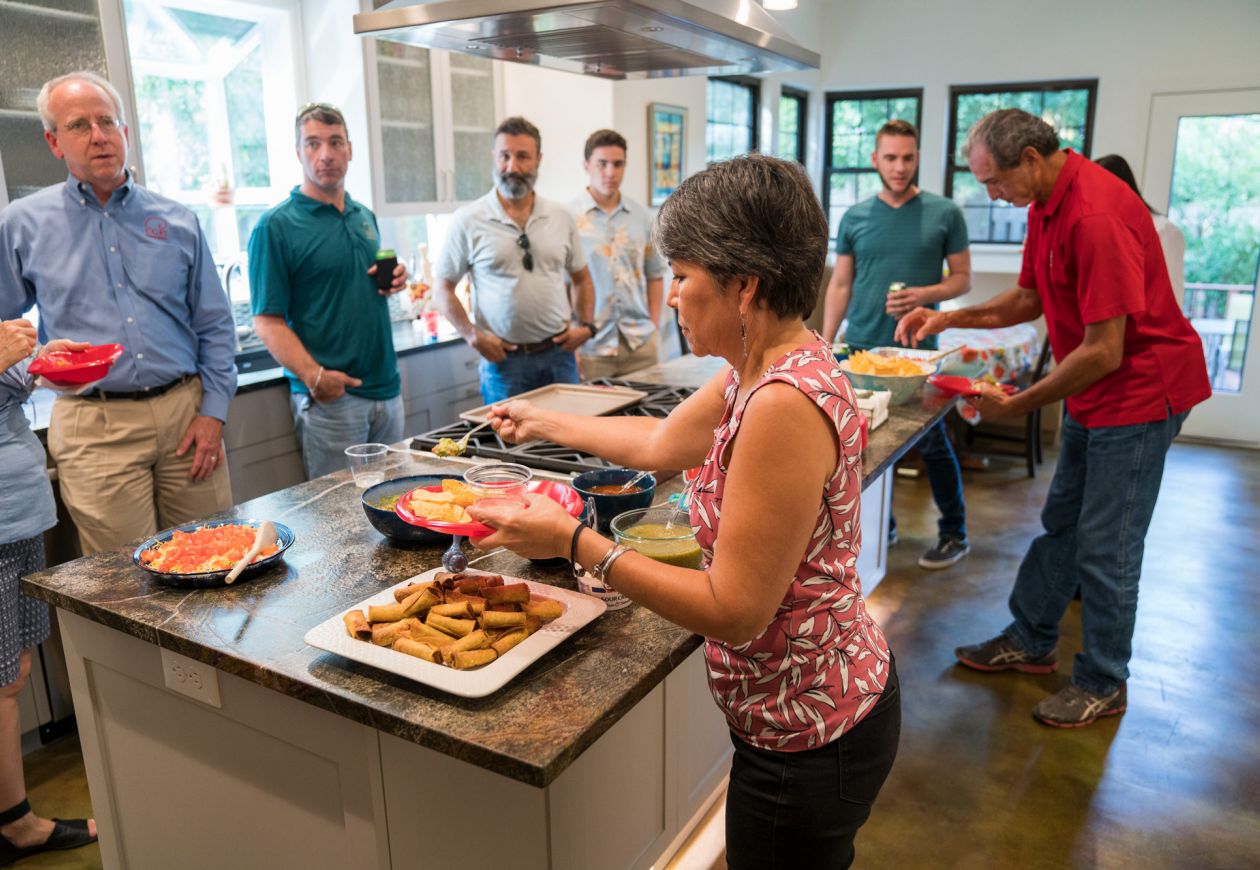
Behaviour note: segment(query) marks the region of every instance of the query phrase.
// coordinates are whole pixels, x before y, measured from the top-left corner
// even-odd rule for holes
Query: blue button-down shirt
[[[234,321],[207,244],[195,215],[187,208],[136,185],[130,177],[101,207],[91,187],[70,176],[65,183],[51,186],[12,203],[0,213],[0,318],[13,319],[38,304],[40,341],[62,338],[123,345],[127,350],[97,387],[109,391],[131,391],[163,385],[187,374],[200,374],[204,391],[200,413],[224,421],[236,386]]]
[[[629,347],[636,350],[648,340],[657,327],[650,318],[647,296],[647,282],[663,277],[666,267],[664,260],[651,247],[651,216],[644,207],[622,195],[618,204],[610,214],[599,207],[587,189],[570,204],[595,288],[595,323],[598,331],[581,349],[582,354],[592,356],[615,356],[619,351],[619,336],[624,336]]]

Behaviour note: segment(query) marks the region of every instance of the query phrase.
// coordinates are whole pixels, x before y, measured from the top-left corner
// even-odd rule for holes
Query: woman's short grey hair
[[[62,84],[74,80],[86,82],[96,86],[105,92],[113,103],[115,116],[121,123],[125,123],[125,117],[121,95],[118,91],[107,79],[92,71],[80,70],[56,77],[44,83],[37,97],[36,105],[44,130],[50,132],[55,132],[55,119],[52,115],[48,106],[51,93]]]
[[[815,308],[829,241],[828,224],[821,206],[801,165],[765,155],[751,154],[719,163],[686,179],[663,204],[655,221],[654,238],[658,249],[667,258],[701,265],[720,285],[739,276],[751,275],[759,278],[758,298],[780,317],[809,317]]]
[[[1046,121],[1020,109],[1000,109],[986,115],[969,130],[962,155],[965,162],[975,147],[982,145],[989,151],[999,169],[1010,169],[1018,166],[1024,148],[1032,147],[1044,157],[1048,157],[1060,150],[1060,141],[1055,129]]]

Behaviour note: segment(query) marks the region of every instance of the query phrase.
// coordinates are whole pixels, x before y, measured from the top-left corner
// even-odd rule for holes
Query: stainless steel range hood
[[[493,0],[395,0],[377,10],[354,15],[354,32],[429,48],[524,63],[616,80],[687,75],[720,75],[818,69],[821,57],[796,43],[755,0]]]

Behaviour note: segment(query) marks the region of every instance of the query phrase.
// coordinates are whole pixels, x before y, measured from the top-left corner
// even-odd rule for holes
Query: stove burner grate
[[[536,468],[560,472],[579,472],[613,466],[610,462],[585,452],[546,441],[534,441],[523,444],[507,443],[489,428],[471,435],[465,455],[520,463]],[[617,412],[622,415],[664,418],[677,405],[694,392],[694,388],[645,383],[615,379],[601,379],[590,382],[599,385],[610,385],[630,387],[648,394],[645,398]],[[417,450],[429,450],[442,438],[460,439],[477,424],[462,420],[417,436],[411,440],[411,448]]]

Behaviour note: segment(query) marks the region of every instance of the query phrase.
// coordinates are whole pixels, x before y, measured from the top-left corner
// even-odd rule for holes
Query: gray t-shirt
[[[512,343],[530,343],[545,340],[565,330],[573,319],[566,283],[566,276],[587,266],[573,216],[565,207],[536,195],[533,208],[525,229],[533,262],[533,271],[524,269],[524,249],[517,243],[522,231],[506,214],[494,188],[485,196],[456,211],[435,267],[435,277],[455,283],[469,273],[472,286],[472,318],[476,326]]]

